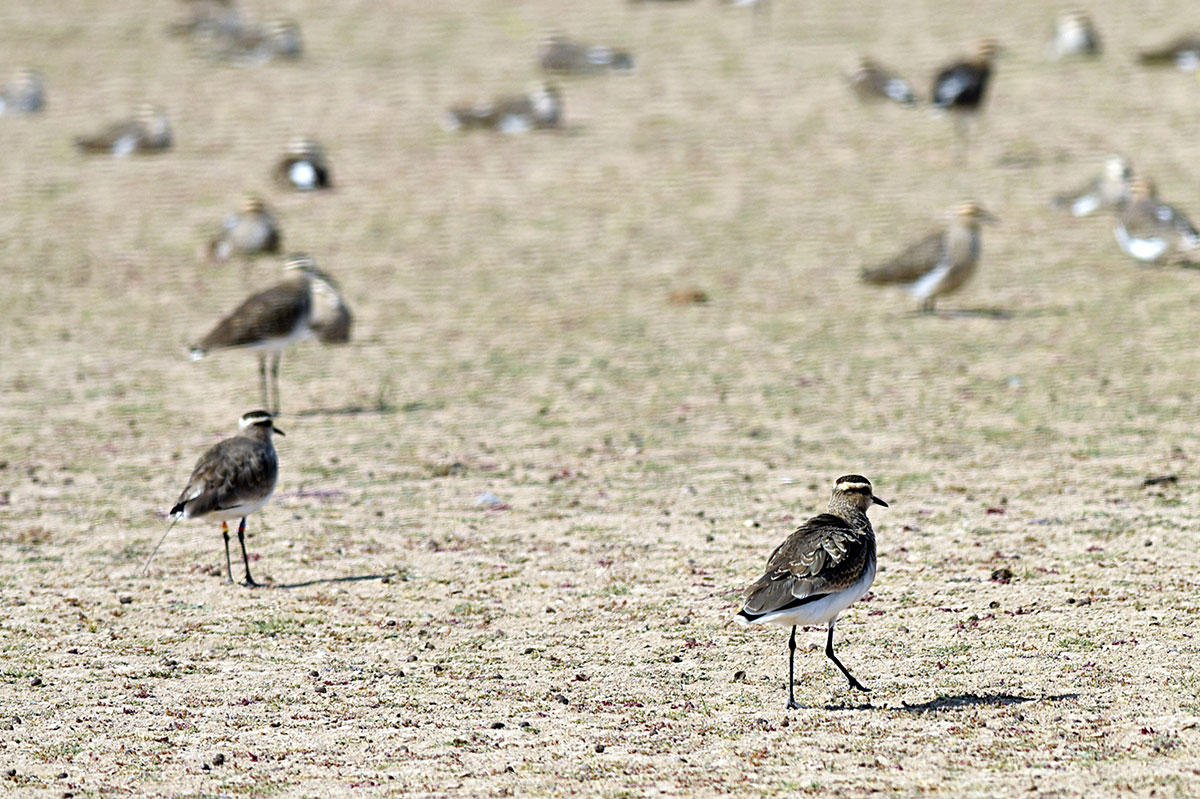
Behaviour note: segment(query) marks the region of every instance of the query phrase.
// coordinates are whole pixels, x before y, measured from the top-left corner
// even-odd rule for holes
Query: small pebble
[[[527,721],[522,721],[519,723],[519,727],[526,728],[530,727],[531,723]]]
[[[310,671],[309,676],[315,678],[319,677],[319,671],[318,671],[314,669]]]
[[[567,697],[561,693],[557,693],[554,697],[555,701],[565,705],[569,704],[569,701]]]
[[[315,692],[323,694],[327,692],[327,686],[323,685],[319,685],[315,688]]]
[[[746,679],[746,672],[743,670],[737,670],[733,676],[733,681],[741,681]]]
[[[224,764],[226,759],[224,753],[216,753],[211,761],[213,766],[219,766]]]
[[[120,604],[124,605],[131,604],[133,600],[131,596],[121,596],[119,599]]]
[[[33,687],[38,687],[43,685],[43,682],[41,678],[36,676],[30,679],[30,685]]]
[[[210,764],[206,762],[201,765],[201,769],[205,771],[209,771],[212,769],[211,768]]]
[[[491,729],[503,729],[506,727],[505,723],[500,721],[492,722]]]
[[[61,772],[56,775],[56,779],[65,779],[68,777],[68,773],[64,771],[62,772]]]
[[[596,744],[594,749],[596,753],[603,753],[605,750],[605,745],[601,743]]]
[[[672,662],[674,663],[678,663],[682,662],[682,658],[678,655],[674,655],[672,658]]]
[[[5,772],[6,776],[11,777],[15,777],[17,774],[17,770],[14,768],[10,768]]]

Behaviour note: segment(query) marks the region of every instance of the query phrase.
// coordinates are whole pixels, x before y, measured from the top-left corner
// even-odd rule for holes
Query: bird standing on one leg
[[[186,487],[169,513],[173,520],[167,531],[180,519],[204,518],[221,521],[225,548],[228,583],[233,582],[229,545],[228,519],[240,518],[238,533],[245,569],[244,585],[249,587],[259,585],[251,576],[245,544],[246,517],[266,504],[274,492],[278,476],[278,459],[272,440],[272,433],[285,434],[273,425],[273,416],[265,410],[247,412],[239,420],[239,434],[212,447],[197,462]],[[143,571],[147,570],[157,550],[157,545],[147,561]]]
[[[769,557],[765,574],[747,589],[745,605],[735,618],[743,625],[770,623],[792,628],[789,643],[788,709],[798,708],[794,695],[794,664],[796,626],[805,625],[827,625],[826,655],[848,679],[851,688],[869,692],[837,658],[833,648],[833,636],[837,616],[869,590],[876,573],[876,539],[866,511],[874,504],[887,507],[887,503],[874,495],[870,480],[857,474],[838,477],[826,512],[810,519],[793,532]]]

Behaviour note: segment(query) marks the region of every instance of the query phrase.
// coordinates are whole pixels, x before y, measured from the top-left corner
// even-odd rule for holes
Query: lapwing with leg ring
[[[735,619],[744,626],[768,623],[792,628],[788,643],[788,709],[798,708],[794,695],[794,662],[797,626],[827,626],[826,654],[847,679],[851,688],[866,692],[870,690],[857,680],[836,656],[832,645],[837,616],[867,592],[876,575],[876,540],[866,511],[874,504],[887,507],[887,503],[875,496],[870,481],[861,475],[847,475],[837,478],[826,512],[811,518],[793,532],[769,557],[765,573],[747,589],[745,604]]]
[[[275,489],[278,477],[278,461],[271,434],[285,435],[274,426],[272,414],[261,409],[243,414],[240,419],[238,435],[224,440],[208,450],[197,462],[185,488],[169,512],[172,521],[147,560],[143,569],[145,573],[167,534],[180,519],[206,519],[220,522],[225,546],[227,582],[232,583],[233,577],[229,547],[228,520],[240,519],[237,534],[243,557],[245,572],[242,584],[248,587],[259,585],[251,575],[245,540],[246,518],[267,503]]]
[[[260,385],[264,403],[274,414],[279,415],[280,397],[278,381],[279,366],[283,349],[309,336],[315,336],[322,344],[339,344],[349,341],[353,318],[332,277],[317,268],[314,260],[306,255],[293,255],[286,261],[284,269],[290,276],[283,281],[251,296],[215,326],[191,351],[192,360],[199,360],[212,350],[234,348],[257,350],[259,354]],[[268,361],[274,397],[273,403],[268,383]]]

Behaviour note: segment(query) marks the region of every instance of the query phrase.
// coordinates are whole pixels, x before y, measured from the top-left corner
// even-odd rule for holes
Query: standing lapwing
[[[630,53],[601,45],[590,45],[573,41],[561,35],[554,35],[542,43],[539,52],[539,62],[542,69],[547,72],[566,74],[587,75],[611,71],[627,71],[633,68],[634,62]]]
[[[297,137],[290,142],[284,156],[277,162],[274,172],[275,181],[285,187],[301,191],[311,191],[329,188],[332,184],[331,172],[321,145],[312,138],[304,137]]]
[[[222,38],[234,35],[241,29],[241,21],[239,12],[233,0],[182,0],[187,10],[186,16],[168,26],[168,31],[171,35],[198,38]]]
[[[1048,57],[1053,60],[1082,57],[1095,57],[1101,54],[1101,41],[1098,33],[1089,16],[1081,11],[1071,11],[1060,14],[1056,19],[1053,33],[1047,48]]]
[[[163,540],[178,520],[202,518],[221,522],[227,565],[227,582],[233,582],[229,543],[228,520],[239,518],[238,538],[242,552],[245,570],[243,585],[250,587],[259,585],[251,576],[245,542],[246,517],[265,505],[275,491],[278,475],[278,461],[271,434],[285,434],[273,425],[273,415],[266,411],[258,410],[243,414],[240,419],[238,435],[224,440],[209,449],[197,462],[185,488],[169,512],[172,522],[163,535]],[[157,545],[147,560],[143,572],[147,570],[157,550]]]
[[[220,47],[214,53],[217,58],[248,63],[262,63],[278,59],[295,60],[303,55],[303,44],[299,24],[289,19],[276,19],[261,27],[247,27],[239,29],[227,37]]]
[[[136,117],[111,124],[96,134],[77,137],[75,143],[82,152],[90,154],[109,154],[115,156],[124,156],[134,153],[156,153],[169,149],[172,144],[172,133],[165,111],[159,107],[147,104],[140,107]]]
[[[1172,65],[1183,71],[1194,72],[1200,69],[1200,34],[1187,34],[1176,38],[1161,46],[1141,51],[1138,57],[1141,63],[1153,66]]]
[[[493,101],[452,107],[443,118],[443,127],[447,130],[491,129],[510,134],[519,134],[534,129],[556,128],[561,124],[563,105],[561,95],[555,86],[548,84],[523,95],[501,97]]]
[[[1133,174],[1131,165],[1126,158],[1116,154],[1107,156],[1102,173],[1075,190],[1063,193],[1055,197],[1053,203],[1057,207],[1069,209],[1072,214],[1077,217],[1087,216],[1099,210],[1120,210],[1129,199]]]
[[[955,119],[956,131],[963,148],[962,155],[965,161],[968,133],[968,117],[982,110],[993,70],[992,61],[1000,49],[994,40],[984,39],[979,42],[973,56],[960,59],[945,65],[937,71],[932,85],[931,100],[936,108],[951,112]]]
[[[1200,234],[1192,223],[1176,208],[1158,199],[1154,184],[1148,178],[1138,177],[1133,180],[1129,200],[1117,217],[1114,234],[1121,249],[1136,260],[1147,263],[1194,263],[1195,253],[1200,247]]]
[[[860,277],[867,283],[882,285],[900,285],[921,303],[921,312],[933,313],[936,299],[959,289],[976,271],[981,248],[980,221],[994,221],[994,217],[975,202],[964,202],[953,209],[949,222],[943,229],[933,232],[910,246],[890,260],[874,268],[864,269]]]
[[[281,246],[281,235],[274,217],[261,198],[255,195],[247,195],[239,211],[227,215],[222,225],[221,233],[209,243],[209,254],[214,260],[223,261],[235,256],[250,256],[278,252]]]
[[[280,405],[278,374],[282,352],[290,345],[313,335],[323,344],[339,344],[349,341],[353,318],[331,277],[316,267],[315,261],[307,255],[293,255],[286,260],[284,268],[290,275],[284,281],[251,296],[217,324],[191,351],[192,360],[199,360],[212,350],[237,348],[259,351],[260,386],[264,404],[278,416]],[[274,394],[273,405],[268,384],[268,358]]]
[[[743,625],[770,623],[792,628],[789,642],[788,710],[798,708],[794,695],[794,660],[797,626],[827,625],[826,655],[848,679],[850,687],[865,692],[870,691],[854,677],[836,656],[832,645],[837,616],[868,591],[876,575],[876,540],[867,512],[873,504],[888,507],[886,502],[874,495],[870,480],[859,475],[848,475],[837,478],[826,512],[811,518],[794,531],[769,557],[765,573],[747,589],[745,605],[735,618]]]
[[[23,68],[15,73],[5,86],[0,91],[0,115],[5,114],[19,115],[36,113],[45,109],[45,95],[43,82],[39,74],[31,69]]]
[[[857,96],[864,101],[873,101],[888,100],[905,105],[914,105],[917,99],[909,83],[896,75],[871,58],[865,57],[860,60],[859,67],[848,79]]]

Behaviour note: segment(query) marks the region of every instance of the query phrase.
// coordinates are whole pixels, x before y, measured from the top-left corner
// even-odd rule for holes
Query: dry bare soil
[[[1042,54],[1052,12],[1041,2],[777,3],[768,15],[704,3],[252,1],[249,14],[299,18],[309,50],[302,62],[253,67],[218,64],[163,33],[178,4],[48,0],[0,8],[0,73],[31,63],[44,73],[50,105],[40,117],[0,117],[0,561],[0,786],[12,796],[829,796],[1195,796],[1200,790],[1200,678],[1197,674],[1198,271],[1136,267],[1117,251],[1107,219],[1070,220],[1048,210],[1048,197],[1096,172],[1107,151],[1125,152],[1178,206],[1199,215],[1200,82],[1185,73],[1139,69],[1131,53],[1200,21],[1190,2],[1092,3],[1108,52],[1096,63],[1047,64]],[[217,525],[179,524],[146,577],[139,570],[196,458],[259,404],[255,358],[233,351],[191,364],[185,348],[245,294],[278,278],[279,260],[212,265],[197,250],[244,191],[262,191],[281,217],[287,249],[307,251],[340,280],[359,322],[349,347],[300,346],[284,357],[280,490],[249,526],[259,591],[224,585]],[[872,594],[841,618],[838,654],[873,693],[853,696],[821,652],[822,632],[806,631],[797,662],[799,711],[785,712],[785,631],[732,626],[740,592],[795,523],[822,508],[835,477],[863,472],[893,507],[874,511],[882,565]],[[438,123],[445,106],[530,86],[537,40],[552,30],[632,48],[639,62],[632,75],[563,80],[567,129],[518,137],[445,134]],[[989,107],[961,164],[951,122],[924,108],[860,107],[842,81],[859,53],[871,53],[925,86],[934,67],[985,34],[1006,45]],[[860,286],[856,273],[934,225],[945,207],[972,197],[995,212],[978,277],[936,317],[918,317],[904,293]],[[157,158],[84,159],[70,140],[150,100],[169,108],[178,146]],[[320,196],[287,195],[269,184],[271,161],[297,133],[326,143],[337,189]],[[671,293],[692,291],[709,301],[676,305]],[[475,503],[487,491],[505,504],[490,510]]]

